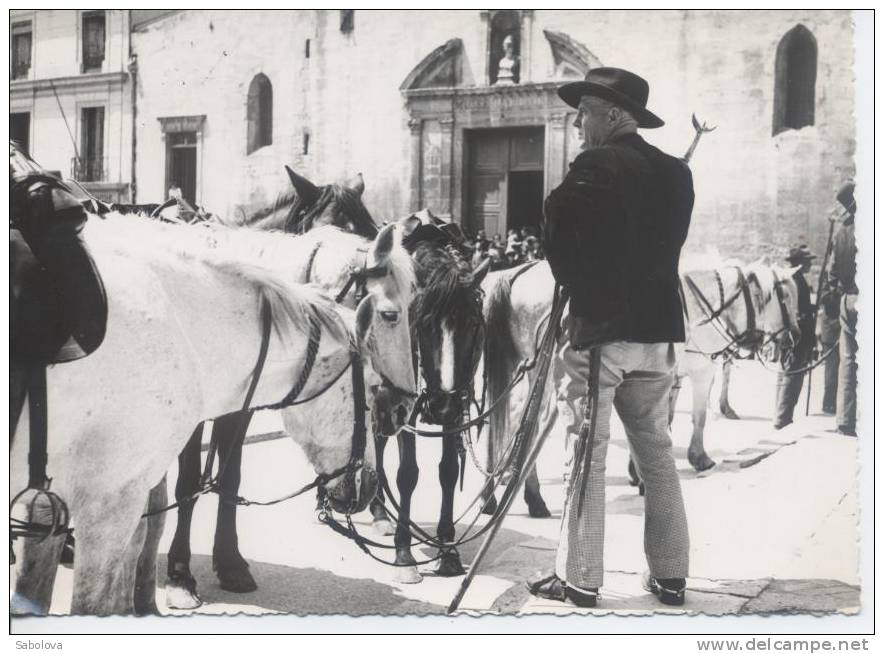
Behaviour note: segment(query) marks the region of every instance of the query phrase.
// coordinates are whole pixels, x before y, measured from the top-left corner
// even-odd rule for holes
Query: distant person
[[[798,323],[800,337],[792,358],[785,371],[778,373],[776,400],[776,413],[774,421],[774,429],[781,429],[793,422],[793,414],[803,386],[804,372],[795,372],[810,364],[815,343],[814,309],[811,303],[810,288],[805,276],[809,272],[813,260],[817,257],[812,254],[806,245],[792,248],[786,259],[791,266],[800,266],[799,270],[792,275],[797,287],[798,303]]]
[[[841,332],[840,341],[840,362],[838,380],[837,407],[837,432],[849,436],[856,436],[856,427],[857,349],[856,331],[858,318],[856,306],[858,291],[856,283],[856,261],[855,222],[856,202],[854,196],[855,183],[849,182],[842,187],[837,196],[837,200],[844,206],[848,214],[835,236],[833,247],[833,262],[831,274],[832,282],[841,294],[840,317]]]

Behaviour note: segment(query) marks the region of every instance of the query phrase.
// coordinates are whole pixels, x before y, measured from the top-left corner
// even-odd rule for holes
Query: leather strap
[[[29,488],[38,489],[48,489],[49,480],[46,474],[48,459],[47,443],[48,425],[46,378],[46,367],[41,365],[31,367],[28,373],[28,393],[30,434],[28,459],[29,467]]]

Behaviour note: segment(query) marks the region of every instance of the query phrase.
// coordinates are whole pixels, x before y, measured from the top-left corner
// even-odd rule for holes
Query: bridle
[[[712,352],[689,350],[708,356],[713,359],[723,355],[729,358],[739,358],[740,350],[748,349],[753,354],[764,339],[765,333],[757,327],[757,314],[750,287],[752,282],[759,283],[753,272],[747,277],[740,266],[734,266],[737,276],[737,288],[730,297],[725,298],[723,281],[719,270],[713,270],[719,297],[718,308],[714,308],[709,300],[699,287],[690,274],[684,274],[681,278],[706,316],[692,325],[696,327],[711,324],[727,343],[719,350]],[[726,318],[726,312],[735,302],[742,298],[746,312],[746,328],[742,331],[737,331],[730,320]],[[680,288],[683,299],[684,312],[686,320],[690,320],[684,296],[684,291]]]
[[[775,348],[779,356],[775,353],[774,362],[780,357],[784,368],[788,368],[798,344],[794,335],[798,330],[797,326],[793,325],[789,313],[782,288],[788,281],[784,279],[780,279],[776,271],[771,267],[771,272],[773,279],[773,290],[777,300],[783,326],[779,330],[772,332],[759,348],[759,350]]]
[[[367,260],[368,250],[360,247],[357,251],[363,255],[363,264],[359,266],[351,266],[346,281],[334,298],[337,304],[342,304],[349,293],[353,290],[354,306],[358,306],[368,294],[367,284],[369,279],[381,279],[392,273],[386,265],[369,266]],[[378,369],[374,372],[381,378],[383,386],[404,397],[413,399],[419,397],[417,393],[400,388]],[[322,246],[322,242],[318,241],[314,246],[309,256],[305,272],[305,283],[311,283],[313,265],[317,255]]]
[[[470,301],[476,304],[477,311],[470,318],[471,328],[469,332],[470,350],[468,360],[470,369],[459,384],[449,390],[444,390],[440,388],[435,378],[427,375],[427,366],[423,364],[419,367],[425,384],[419,395],[415,407],[415,415],[421,415],[428,424],[444,425],[444,421],[436,414],[433,408],[434,404],[447,398],[459,401],[464,413],[468,414],[470,405],[475,402],[474,374],[481,355],[485,334],[485,323],[481,308],[483,295],[481,289],[475,288]],[[457,366],[459,362],[455,361],[453,365]],[[420,334],[418,338],[423,342]]]

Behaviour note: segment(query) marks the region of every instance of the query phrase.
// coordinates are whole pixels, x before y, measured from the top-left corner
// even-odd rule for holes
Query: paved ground
[[[772,374],[746,363],[733,373],[732,403],[743,419],[731,422],[711,413],[707,428],[707,450],[720,465],[700,476],[684,460],[690,433],[689,394],[684,392],[674,426],[674,440],[690,524],[692,576],[684,612],[727,614],[789,611],[854,613],[859,607],[856,479],[856,440],[830,433],[835,419],[817,414],[804,418],[804,395],[795,424],[779,432],[770,427],[775,381]],[[463,579],[435,577],[427,565],[421,584],[395,583],[393,569],[372,561],[354,545],[314,521],[312,498],[303,497],[282,505],[242,509],[239,516],[240,544],[260,587],[256,593],[237,595],[220,590],[211,568],[211,543],[216,503],[212,497],[199,501],[193,532],[194,570],[205,602],[199,613],[442,614]],[[563,439],[554,433],[538,461],[543,493],[554,515],[550,520],[531,519],[522,500],[517,500],[484,565],[461,605],[464,611],[540,613],[584,612],[574,606],[536,600],[525,591],[524,579],[552,567],[562,503]],[[606,578],[597,612],[639,614],[662,609],[641,587],[643,501],[626,481],[626,439],[616,419],[608,460]],[[289,439],[270,439],[249,444],[244,455],[243,495],[269,499],[313,477],[303,455]],[[419,443],[421,475],[415,500],[415,519],[430,530],[435,527],[440,495],[437,480],[438,442]],[[52,612],[66,613],[70,600],[71,570],[60,570]],[[480,484],[479,474],[470,468],[455,508],[464,508]],[[277,418],[269,413],[252,425],[254,434],[278,429]],[[473,543],[460,550],[465,563],[471,561],[478,546]],[[161,550],[166,551],[175,524],[169,519]],[[388,472],[396,469],[395,447],[388,449]],[[367,512],[355,518],[358,526],[369,531]],[[819,372],[811,407],[819,410]],[[417,559],[434,552],[417,548]]]

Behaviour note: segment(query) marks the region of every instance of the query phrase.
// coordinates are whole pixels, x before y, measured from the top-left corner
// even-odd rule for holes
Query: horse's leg
[[[45,615],[49,612],[56,573],[65,539],[65,535],[49,537],[42,541],[37,538],[21,538],[21,549],[17,556],[17,574],[14,593],[10,599],[10,612],[15,615]],[[42,494],[34,503],[26,519],[37,524],[51,525],[52,508]]]
[[[200,423],[195,430],[178,458],[178,475],[175,491],[175,498],[178,503],[176,529],[167,557],[167,577],[165,583],[166,603],[169,608],[184,609],[194,609],[202,603],[197,593],[195,580],[189,566],[191,557],[190,542],[191,526],[196,499],[190,499],[199,488],[200,476],[200,450],[204,423]]]
[[[377,496],[371,501],[369,506],[373,521],[373,528],[379,535],[388,536],[394,534],[394,528],[385,509],[383,498],[383,490],[387,484],[387,480],[384,468],[383,456],[387,441],[387,437],[375,437],[376,462],[379,480],[378,491]]]
[[[442,498],[440,516],[437,528],[437,538],[444,543],[453,543],[455,539],[455,530],[453,522],[453,504],[455,488],[457,483],[459,468],[457,447],[459,435],[442,436],[442,455],[439,465],[439,479],[442,491]],[[457,576],[465,574],[457,549],[453,546],[442,549],[436,571],[437,575],[446,577]],[[455,425],[445,425],[444,429],[449,429]]]
[[[495,486],[487,481],[482,489],[482,507],[481,514],[492,515],[497,511],[498,506],[496,498],[494,494]],[[495,467],[497,453],[495,449],[494,439],[492,438],[490,433],[486,434],[487,444],[487,466],[490,473]]]
[[[220,490],[213,555],[213,566],[218,576],[221,588],[232,592],[243,593],[257,590],[257,584],[248,569],[248,564],[239,552],[236,524],[236,504],[231,501],[238,493],[241,477],[241,464],[244,435],[250,418],[250,414],[235,413],[216,419],[214,427],[217,434],[218,451],[220,476],[219,481]]]
[[[719,408],[722,415],[729,419],[739,420],[739,417],[729,403],[729,386],[733,363],[730,359],[725,359],[721,366],[722,374],[722,380],[719,401]]]
[[[417,569],[416,561],[411,553],[410,510],[412,496],[417,483],[419,472],[416,460],[415,443],[415,435],[402,431],[398,436],[400,463],[397,475],[397,485],[399,493],[400,514],[394,538],[394,542],[396,549],[395,563],[397,564],[395,580],[402,583],[419,583],[422,578]]]
[[[142,519],[146,529],[143,545],[138,559],[135,582],[134,601],[134,610],[136,615],[159,614],[156,601],[157,550],[165,525],[165,511]],[[167,503],[166,476],[150,492],[147,507],[147,512],[155,511],[164,507]]]
[[[536,464],[533,464],[525,482],[524,499],[528,507],[530,518],[549,518],[551,514],[540,492],[540,484]],[[545,400],[539,423],[540,428],[533,431],[539,431],[539,438],[546,439],[557,421],[558,413],[555,387],[551,369],[545,390]]]
[[[81,513],[77,515],[78,547],[74,565],[74,588],[71,606],[71,614],[104,615],[132,614],[134,608],[135,576],[140,548],[143,542],[146,526],[140,517],[145,505],[144,496],[136,497],[133,491],[121,490],[114,496],[90,502]]]
[[[688,451],[688,461],[699,473],[714,466],[715,462],[706,453],[704,445],[704,430],[706,421],[709,399],[714,378],[715,368],[713,362],[704,360],[701,365],[692,367],[690,371],[693,399],[692,413],[693,417],[693,431]]]

